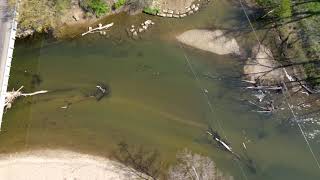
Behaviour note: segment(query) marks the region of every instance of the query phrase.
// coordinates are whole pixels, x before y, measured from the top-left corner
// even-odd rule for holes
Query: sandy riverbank
[[[146,176],[132,169],[127,167],[120,163],[104,158],[62,150],[39,150],[13,154],[4,154],[0,155],[0,179],[13,180],[52,180],[87,180],[91,179],[100,180],[115,180],[141,179],[141,175],[145,177]]]
[[[194,29],[185,32],[177,36],[177,40],[189,46],[206,51],[221,55],[232,54],[239,55],[241,54],[239,45],[235,39],[227,37],[223,31],[222,30],[218,30],[212,31],[200,29]]]

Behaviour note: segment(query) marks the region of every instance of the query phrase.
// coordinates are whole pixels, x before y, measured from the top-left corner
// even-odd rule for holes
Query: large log
[[[24,97],[28,96],[31,96],[41,94],[47,93],[49,91],[45,90],[40,90],[42,91],[38,91],[31,93],[22,93],[21,96],[26,96]]]
[[[6,110],[11,108],[14,101],[16,99],[21,96],[27,97],[25,96],[31,96],[39,94],[47,93],[49,91],[43,90],[31,93],[22,93],[21,90],[22,90],[24,86],[22,86],[17,90],[15,92],[14,88],[12,91],[6,93],[5,101],[5,105],[4,106]]]
[[[90,33],[100,32],[101,31],[109,28],[113,26],[114,24],[115,23],[112,23],[108,24],[104,26],[101,24],[99,24],[97,28],[93,28],[93,30],[90,26],[89,29],[87,32],[83,33],[82,32],[82,36],[84,36]]]
[[[266,89],[271,90],[280,90],[283,88],[280,86],[250,86],[245,88],[249,89],[260,90]]]

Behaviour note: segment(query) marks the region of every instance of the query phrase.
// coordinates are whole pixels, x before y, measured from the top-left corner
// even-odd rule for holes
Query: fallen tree
[[[32,93],[23,93],[20,91],[24,88],[23,87],[22,85],[18,90],[15,91],[13,88],[13,90],[6,93],[5,100],[5,104],[4,106],[6,110],[11,108],[14,101],[15,100],[19,97],[22,96],[26,97],[28,96],[32,96],[45,93],[49,92],[46,90],[37,91]]]
[[[90,33],[94,33],[99,32],[103,34],[104,36],[105,34],[106,33],[102,30],[106,30],[114,25],[114,23],[111,23],[103,26],[101,23],[97,25],[99,26],[96,28],[89,27],[87,32],[83,33],[82,32],[82,36],[84,36]]]

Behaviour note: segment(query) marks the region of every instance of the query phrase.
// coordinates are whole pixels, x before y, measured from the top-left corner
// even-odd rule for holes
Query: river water
[[[204,52],[187,47],[180,47],[174,37],[183,31],[194,28],[214,29],[218,28],[231,29],[247,26],[244,16],[240,10],[228,1],[212,2],[199,13],[181,20],[160,18],[143,15],[133,16],[119,15],[104,19],[103,23],[115,22],[115,26],[108,32],[109,36],[91,35],[56,41],[50,38],[39,35],[31,39],[17,41],[10,81],[10,88],[18,88],[24,84],[24,91],[49,90],[48,94],[19,99],[5,115],[0,136],[0,152],[5,153],[42,148],[61,148],[111,157],[116,149],[119,142],[124,141],[130,145],[159,150],[162,160],[168,164],[174,162],[176,153],[186,148],[198,153],[210,156],[221,170],[232,175],[237,179],[268,180],[284,180],[319,179],[320,173],[297,126],[283,126],[282,121],[289,118],[284,115],[265,115],[257,113],[243,100],[250,95],[243,88],[240,79],[242,64],[239,59],[228,56],[221,56]],[[252,160],[256,166],[255,170],[246,166],[247,161],[238,161],[231,155],[219,149],[209,141],[205,133],[209,125],[219,131],[231,144],[235,152]],[[128,38],[125,29],[133,24],[138,24],[151,17],[156,24],[138,40]],[[89,96],[99,82],[110,86],[112,94],[98,101]],[[243,48],[251,47],[255,42],[250,32],[236,37]],[[317,157],[319,157],[320,147],[316,140],[310,140]],[[196,80],[186,61],[186,56],[192,65],[200,82]],[[207,89],[208,99],[203,95],[201,88]],[[208,106],[208,100],[214,106],[212,111]],[[244,141],[246,145],[246,150],[241,146]],[[67,105],[68,109],[60,108]]]

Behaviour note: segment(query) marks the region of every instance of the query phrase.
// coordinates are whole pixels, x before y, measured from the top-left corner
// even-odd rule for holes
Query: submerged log
[[[214,129],[210,128],[205,132],[208,134],[212,137],[212,139],[216,141],[219,145],[222,145],[220,146],[224,148],[222,149],[224,149],[232,153],[233,153],[232,148],[223,140],[222,139],[220,135],[219,136],[218,132],[212,130]]]
[[[265,89],[270,90],[280,90],[283,88],[280,86],[250,86],[245,88],[248,89],[261,90]]]
[[[214,129],[210,128],[206,131],[207,134],[211,136],[214,141],[216,141],[219,146],[224,150],[230,153],[236,157],[236,158],[240,160],[241,158],[238,154],[233,151],[231,146],[226,141],[222,139],[218,133],[218,132],[212,130]]]

